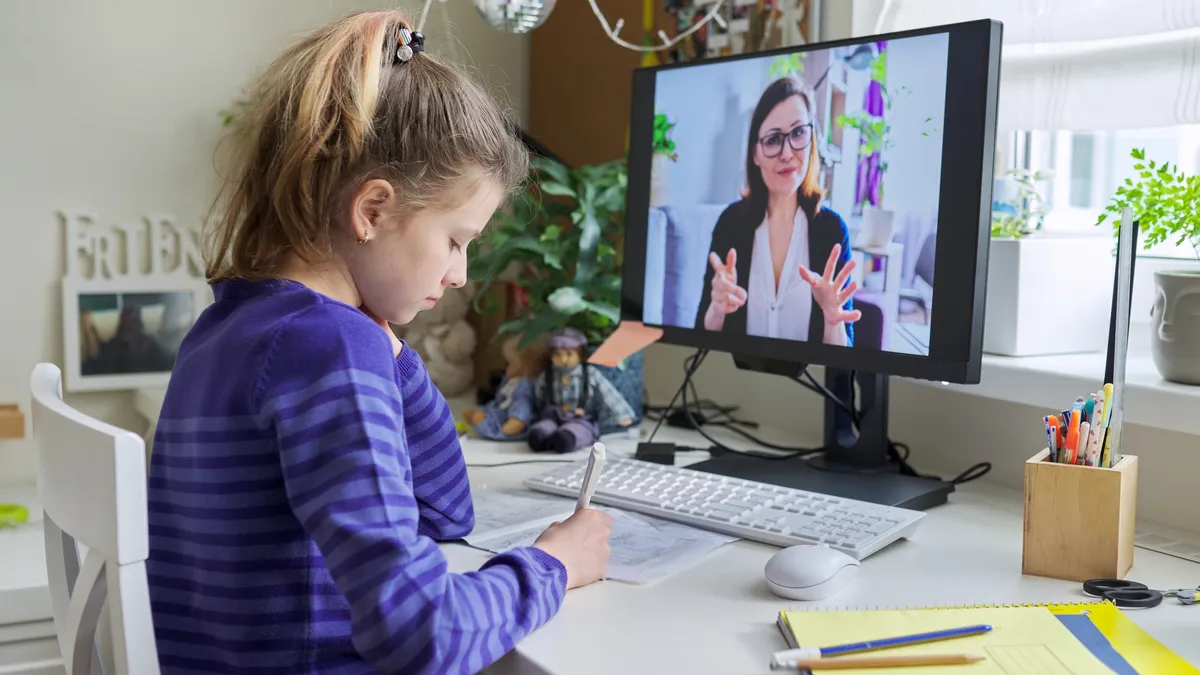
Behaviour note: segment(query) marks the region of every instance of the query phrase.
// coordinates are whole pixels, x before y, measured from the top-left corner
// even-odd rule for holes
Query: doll
[[[539,418],[529,429],[526,440],[534,451],[568,452],[591,445],[599,438],[601,425],[613,423],[621,427],[630,427],[635,416],[633,409],[613,384],[594,367],[586,363],[587,343],[586,337],[576,329],[564,328],[552,334],[547,343],[550,354],[550,362],[535,383],[534,400],[540,408]]]
[[[481,437],[491,440],[524,440],[526,430],[536,417],[534,403],[534,380],[540,372],[545,356],[545,348],[543,344],[536,343],[523,349],[518,349],[518,338],[513,337],[503,344],[502,352],[506,360],[506,368],[504,376],[493,399],[479,409],[470,409],[464,412],[464,419]]]

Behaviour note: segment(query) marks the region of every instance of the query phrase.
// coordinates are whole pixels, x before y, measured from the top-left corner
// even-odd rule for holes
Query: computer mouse
[[[851,556],[823,545],[796,545],[781,550],[773,555],[767,563],[764,572],[768,586],[777,596],[797,600],[822,600],[835,594],[856,577],[861,563]]]

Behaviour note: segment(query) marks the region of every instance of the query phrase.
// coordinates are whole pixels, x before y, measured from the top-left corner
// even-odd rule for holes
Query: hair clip
[[[396,55],[397,59],[401,62],[406,62],[410,60],[415,52],[424,52],[424,36],[419,32],[410,30],[402,27],[399,31],[399,41],[400,45],[397,50]]]

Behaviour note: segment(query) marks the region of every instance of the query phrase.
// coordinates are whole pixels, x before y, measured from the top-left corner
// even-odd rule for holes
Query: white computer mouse
[[[861,563],[851,556],[823,545],[798,545],[783,549],[772,556],[765,566],[764,572],[768,586],[777,596],[797,600],[820,600],[830,597],[839,591],[857,575]]]

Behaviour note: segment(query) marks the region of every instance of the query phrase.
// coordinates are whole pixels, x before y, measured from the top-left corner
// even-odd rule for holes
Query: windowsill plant
[[[1114,234],[1118,233],[1123,210],[1128,207],[1143,237],[1142,246],[1147,250],[1167,242],[1180,246],[1188,245],[1200,256],[1200,175],[1188,175],[1176,165],[1147,160],[1144,148],[1132,149],[1137,179],[1128,178],[1117,190],[1096,224],[1112,223]],[[1194,269],[1155,270],[1155,298],[1151,312],[1151,352],[1154,363],[1164,379],[1183,384],[1200,385],[1200,270]]]

